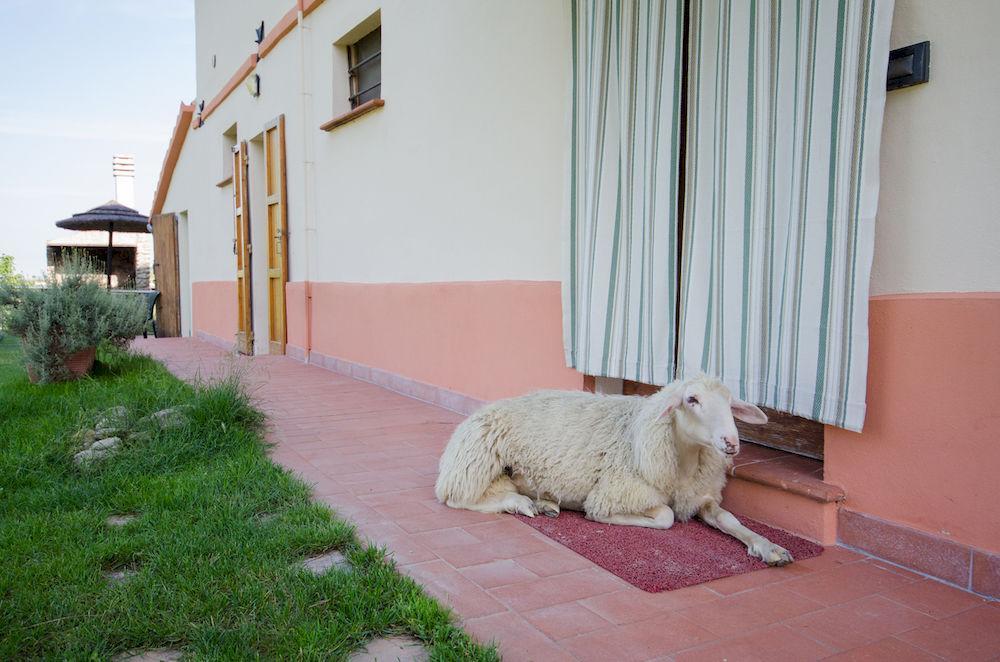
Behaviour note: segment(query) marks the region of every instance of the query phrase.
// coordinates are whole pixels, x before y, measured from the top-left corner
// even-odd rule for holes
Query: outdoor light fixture
[[[925,41],[890,51],[888,65],[886,90],[893,90],[929,82],[929,67],[930,41]]]
[[[251,96],[255,98],[260,96],[260,78],[259,74],[254,73],[246,79],[245,85]]]
[[[261,21],[260,26],[255,29],[256,35],[255,43],[261,44],[264,38],[264,23],[265,22]]]

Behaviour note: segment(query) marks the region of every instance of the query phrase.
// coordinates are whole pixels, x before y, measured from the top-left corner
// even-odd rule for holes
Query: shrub
[[[62,273],[48,276],[45,288],[0,285],[0,306],[8,307],[6,325],[8,330],[21,338],[27,367],[43,382],[66,380],[70,375],[65,363],[69,356],[81,350],[107,343],[122,347],[142,332],[146,316],[145,306],[141,300],[130,297],[115,297],[103,287],[92,265],[79,256],[72,256],[66,260]]]
[[[26,285],[27,281],[24,277],[17,273],[12,256],[0,253],[0,288],[7,287],[18,287]],[[5,321],[8,313],[7,306],[0,304],[0,341],[4,336],[4,332],[7,326]]]

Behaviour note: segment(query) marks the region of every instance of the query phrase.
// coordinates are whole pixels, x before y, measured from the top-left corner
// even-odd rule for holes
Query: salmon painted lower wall
[[[195,335],[201,332],[229,344],[233,343],[238,324],[237,315],[237,293],[235,281],[203,281],[192,283],[192,328]]]
[[[492,400],[542,388],[581,389],[584,375],[565,367],[562,340],[561,283],[542,281],[478,281],[474,282],[367,284],[319,282],[287,284],[289,344],[327,356],[376,368],[482,400]],[[311,326],[306,320],[311,312]]]
[[[995,552],[1000,550],[1000,519],[992,513],[996,478],[1000,471],[1000,293],[878,296],[870,300],[868,411],[864,432],[857,434],[830,427],[826,429],[825,480],[845,489],[845,510],[928,534],[962,546]],[[560,287],[558,282],[492,281],[417,284],[289,283],[286,290],[289,348],[365,365],[486,401],[545,387],[583,389],[583,376],[563,364]],[[195,329],[222,338],[231,338],[236,329],[235,284],[231,282],[195,283]],[[787,527],[807,534],[790,512]],[[829,512],[821,517],[828,531]],[[815,524],[813,516],[797,518]]]
[[[825,438],[825,480],[845,489],[845,509],[909,527],[961,545],[995,552],[1000,551],[1000,518],[997,514],[997,479],[1000,474],[1000,292],[985,293],[881,296],[870,299],[870,340],[866,422],[860,435],[828,426]]]
[[[310,335],[309,310],[311,293],[311,283],[300,281],[286,283],[286,337],[288,345],[303,351],[308,350],[311,344]]]

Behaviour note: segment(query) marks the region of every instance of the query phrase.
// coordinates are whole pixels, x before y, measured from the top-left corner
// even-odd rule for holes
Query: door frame
[[[233,149],[233,206],[234,227],[233,250],[236,260],[237,316],[237,330],[235,336],[236,351],[243,354],[253,355],[253,334],[252,311],[253,307],[252,286],[252,250],[248,180],[247,141],[240,141]]]
[[[285,135],[285,115],[280,115],[265,125],[263,135],[264,157],[264,187],[267,233],[268,239],[267,254],[269,354],[285,354],[287,337],[287,308],[285,290],[289,274],[287,203],[287,177]]]

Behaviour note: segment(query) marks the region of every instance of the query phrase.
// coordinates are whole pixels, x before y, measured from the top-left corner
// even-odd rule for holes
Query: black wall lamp
[[[261,21],[260,26],[255,29],[256,38],[255,39],[255,43],[259,45],[261,44],[264,38],[264,23],[265,22]]]
[[[247,77],[245,85],[251,96],[255,98],[260,96],[260,76],[256,72]]]
[[[893,90],[929,82],[929,67],[930,41],[925,41],[890,51],[887,73],[886,90]]]

